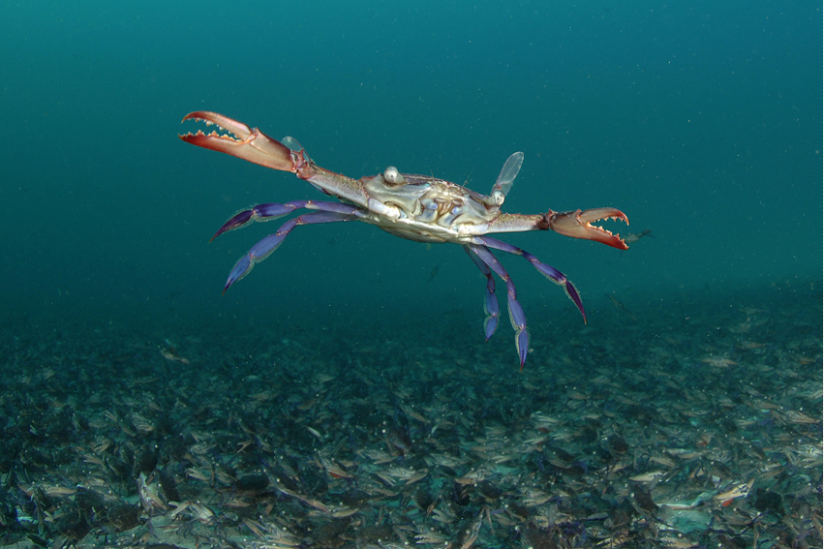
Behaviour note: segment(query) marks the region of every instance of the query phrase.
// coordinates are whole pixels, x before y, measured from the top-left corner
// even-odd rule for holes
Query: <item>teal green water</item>
[[[183,144],[175,135],[195,128],[178,122],[190,110],[209,109],[237,118],[276,137],[294,135],[321,166],[355,177],[377,173],[390,163],[405,172],[433,174],[488,193],[507,155],[521,149],[527,158],[504,210],[525,213],[607,206],[620,207],[631,219],[630,233],[652,228],[656,239],[643,239],[626,252],[549,233],[518,234],[507,239],[569,275],[589,305],[609,295],[647,294],[665,300],[684,288],[756,287],[784,279],[822,278],[820,11],[798,3],[700,2],[684,5],[655,2],[511,3],[314,3],[271,4],[267,2],[4,4],[0,11],[3,182],[0,221],[3,244],[0,302],[7,311],[112,317],[136,314],[212,315],[217,323],[232,315],[261,314],[276,326],[292,310],[310,308],[322,324],[326,310],[356,323],[362,314],[403,325],[403,314],[436,314],[458,307],[481,309],[484,280],[457,246],[408,243],[361,224],[300,227],[276,253],[221,299],[220,292],[233,263],[276,224],[260,225],[207,242],[216,229],[235,212],[253,204],[319,197],[318,192],[296,178]],[[528,317],[549,310],[580,322],[561,291],[516,257],[502,257],[517,284]]]

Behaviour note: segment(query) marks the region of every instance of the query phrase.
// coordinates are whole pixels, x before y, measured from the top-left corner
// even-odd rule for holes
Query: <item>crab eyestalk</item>
[[[591,222],[609,219],[616,220],[621,220],[629,224],[627,216],[622,212],[615,208],[606,207],[586,210],[579,210],[564,212],[555,212],[551,210],[546,214],[545,218],[548,228],[560,234],[574,238],[596,241],[618,249],[625,250],[629,247],[619,235],[595,225]]]

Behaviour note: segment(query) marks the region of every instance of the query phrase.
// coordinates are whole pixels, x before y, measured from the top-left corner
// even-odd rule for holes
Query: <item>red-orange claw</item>
[[[566,212],[555,212],[550,210],[546,217],[549,228],[558,233],[569,237],[596,241],[618,249],[625,250],[629,247],[619,235],[596,225],[592,225],[592,222],[606,219],[619,220],[629,223],[627,216],[621,211],[614,208],[607,207],[584,210],[578,210]]]
[[[278,141],[268,136],[256,128],[252,128],[238,121],[217,113],[205,111],[196,111],[185,116],[182,121],[191,120],[202,121],[209,126],[214,125],[226,133],[219,133],[216,129],[207,134],[199,129],[195,134],[189,133],[178,136],[185,142],[208,149],[231,155],[262,166],[278,170],[296,173],[298,157],[290,149]],[[300,165],[305,165],[305,160],[300,160]]]

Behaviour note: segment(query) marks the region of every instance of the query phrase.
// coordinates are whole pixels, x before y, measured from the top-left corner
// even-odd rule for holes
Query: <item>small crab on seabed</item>
[[[325,194],[337,198],[340,202],[308,200],[260,204],[237,214],[227,221],[212,238],[255,221],[267,221],[284,216],[298,209],[317,210],[288,220],[276,232],[265,237],[237,262],[224,286],[224,292],[276,249],[297,225],[358,221],[374,225],[395,236],[419,242],[460,244],[487,279],[485,302],[485,333],[487,341],[496,330],[500,311],[495,292],[494,272],[505,282],[510,320],[514,329],[521,370],[526,359],[528,348],[528,335],[524,313],[509,275],[489,249],[494,249],[523,257],[550,280],[563,287],[586,321],[586,315],[578,292],[564,274],[522,249],[488,236],[492,233],[520,232],[549,229],[569,237],[596,241],[618,249],[628,249],[627,245],[618,235],[591,224],[597,220],[609,219],[629,221],[624,213],[614,208],[601,208],[530,215],[502,213],[501,207],[522,165],[524,153],[517,152],[508,157],[489,196],[435,177],[402,173],[390,166],[381,174],[354,179],[330,171],[316,165],[295,139],[287,137],[280,142],[231,118],[212,112],[200,111],[187,114],[183,120],[199,120],[225,131],[180,135],[182,141],[224,153],[273,169],[290,172],[311,184]]]

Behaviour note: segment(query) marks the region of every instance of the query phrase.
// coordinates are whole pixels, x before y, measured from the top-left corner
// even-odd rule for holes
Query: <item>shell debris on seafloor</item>
[[[443,327],[443,341],[461,340],[461,345],[418,347],[408,342],[428,339],[422,323],[401,334],[368,327],[381,342],[368,350],[339,336],[297,330],[272,340],[265,328],[245,325],[235,331],[200,329],[197,341],[174,332],[156,334],[127,329],[100,334],[67,325],[51,333],[53,346],[37,345],[36,335],[2,327],[12,337],[0,338],[4,361],[0,411],[5,429],[0,453],[2,545],[126,546],[276,548],[511,547],[820,547],[822,515],[822,377],[821,318],[803,305],[777,296],[753,306],[691,310],[688,323],[682,310],[632,304],[638,321],[604,331],[596,338],[575,327],[532,327],[534,341],[546,354],[532,355],[530,367],[517,375],[505,346],[467,344],[460,325]],[[707,338],[704,325],[728,326]],[[178,351],[166,342],[169,333],[183,343]],[[165,341],[162,355],[152,341]]]

